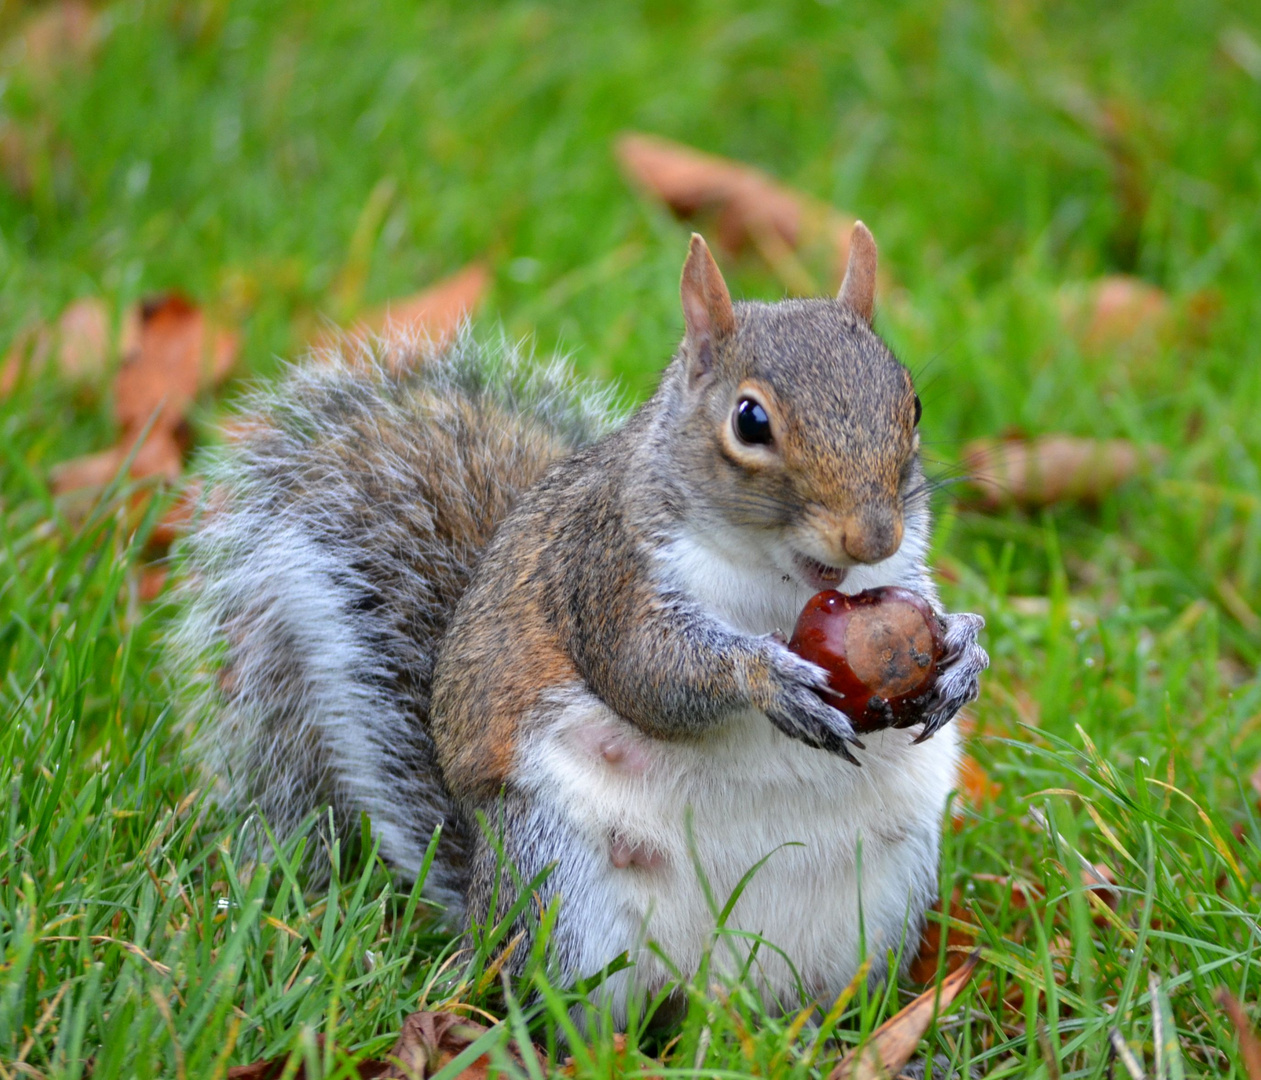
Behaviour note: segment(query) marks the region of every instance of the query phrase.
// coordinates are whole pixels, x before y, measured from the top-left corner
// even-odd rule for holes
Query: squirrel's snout
[[[842,544],[845,552],[854,562],[867,564],[878,562],[889,557],[899,549],[903,535],[903,523],[900,514],[891,509],[877,506],[867,506],[844,521]]]

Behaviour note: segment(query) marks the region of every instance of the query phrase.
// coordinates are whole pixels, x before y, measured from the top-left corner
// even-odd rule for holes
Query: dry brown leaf
[[[1061,314],[1065,324],[1085,349],[1094,351],[1126,344],[1151,345],[1169,328],[1170,304],[1167,294],[1158,287],[1129,275],[1112,275],[1089,284],[1069,284],[1060,289],[1059,300]]]
[[[418,1012],[410,1015],[404,1021],[399,1038],[387,1056],[389,1067],[380,1075],[391,1080],[425,1080],[447,1064],[489,1030],[486,1026],[450,1012]],[[489,1055],[482,1055],[458,1073],[459,1080],[486,1080],[490,1065]],[[508,1049],[519,1060],[516,1044],[509,1042]]]
[[[98,375],[105,365],[109,356],[110,312],[104,301],[96,298],[82,298],[70,304],[61,314],[54,324],[29,327],[18,335],[0,367],[0,395],[8,395],[24,373],[37,374],[44,369],[50,359],[54,359],[62,373],[76,380]]]
[[[1115,874],[1106,864],[1096,863],[1087,868],[1083,865],[1081,873],[1082,884],[1101,899],[1111,910],[1116,911],[1120,901],[1120,892],[1117,888],[1117,879]]]
[[[228,1068],[227,1080],[279,1080],[285,1074],[285,1067],[289,1060],[289,1054],[288,1055]],[[385,1062],[369,1060],[356,1063],[357,1074],[361,1080],[376,1080],[384,1075],[387,1067]],[[306,1080],[305,1063],[299,1063],[295,1071],[291,1074],[292,1080]],[[316,1034],[315,1039],[317,1050],[322,1053],[325,1044],[324,1035]]]
[[[226,376],[235,361],[239,341],[235,333],[209,324],[204,311],[182,296],[174,293],[148,300],[140,306],[138,320],[133,316],[124,327],[124,363],[115,382],[115,414],[126,430],[135,431],[144,427],[156,415],[155,426],[173,428],[184,418],[187,409],[200,389],[220,383]]]
[[[165,567],[149,566],[142,571],[137,592],[139,599],[143,602],[150,602],[156,599],[161,593],[168,579],[168,569]]]
[[[175,501],[157,522],[149,535],[148,545],[155,548],[167,548],[188,529],[198,508],[202,495],[203,488],[199,481],[191,481],[183,489]]]
[[[717,240],[733,257],[752,245],[790,289],[806,294],[821,291],[794,253],[806,248],[822,248],[835,284],[839,284],[848,258],[849,237],[854,219],[805,194],[777,182],[761,170],[652,135],[628,133],[617,138],[614,152],[630,180],[684,219],[708,212],[716,215]]]
[[[398,1038],[384,1060],[375,1059],[357,1062],[358,1077],[365,1080],[425,1080],[450,1062],[490,1029],[483,1025],[451,1012],[416,1012],[405,1018]],[[231,1068],[228,1072],[228,1080],[278,1080],[289,1058],[285,1056]],[[487,1080],[490,1064],[489,1055],[482,1055],[458,1073],[458,1080]],[[293,1080],[304,1080],[304,1067],[299,1064]],[[509,1041],[508,1051],[520,1060],[516,1044]],[[323,1049],[323,1036],[316,1036],[317,1046]]]
[[[1213,290],[1201,290],[1182,297],[1176,305],[1162,289],[1138,278],[1126,275],[1111,275],[1090,283],[1070,283],[1060,289],[1058,299],[1062,322],[1084,350],[1094,353],[1112,350],[1127,352],[1150,349],[1161,342],[1201,339],[1221,311],[1221,296]]]
[[[969,807],[975,810],[979,810],[994,799],[1002,789],[1001,785],[991,780],[988,774],[970,754],[964,754],[959,763],[956,786],[961,796],[954,804],[952,810],[952,826],[956,832],[963,828],[966,820],[965,808]]]
[[[73,302],[63,311],[56,324],[55,331],[57,340],[54,353],[62,373],[74,379],[81,379],[97,376],[104,368],[110,354],[110,311],[105,302],[99,298],[85,297]]]
[[[959,968],[946,976],[939,987],[929,988],[877,1029],[866,1043],[847,1053],[829,1076],[829,1080],[876,1080],[896,1073],[909,1061],[935,1017],[950,1006],[969,981],[979,961],[979,953],[973,952]]]
[[[185,415],[198,391],[221,382],[230,371],[238,349],[237,334],[211,324],[202,310],[180,295],[172,294],[148,300],[125,318],[121,339],[125,359],[115,380],[115,414],[123,429],[118,443],[110,449],[63,463],[53,468],[53,488],[59,492],[86,487],[100,487],[112,480],[147,427],[149,431],[131,466],[130,473],[135,478],[158,477],[173,481],[180,475],[184,447],[180,440]],[[79,349],[87,348],[82,326],[91,320],[78,313],[69,325],[78,335]]]
[[[1217,1000],[1230,1018],[1235,1028],[1240,1045],[1241,1053],[1249,1080],[1261,1080],[1261,1040],[1254,1031],[1244,1009],[1238,1000],[1222,987],[1217,994]]]
[[[18,333],[8,352],[0,369],[0,396],[8,396],[26,374],[37,375],[44,367],[47,361],[49,344],[47,336],[40,328],[29,328]]]
[[[43,7],[28,19],[15,39],[17,55],[26,70],[40,78],[50,78],[61,68],[84,64],[90,57],[97,41],[97,17],[85,0],[61,0]]]
[[[982,873],[976,873],[971,876],[973,881],[989,882],[1009,890],[1010,906],[1013,910],[1026,910],[1032,899],[1043,899],[1045,894],[1041,886],[1034,882],[1026,881],[1011,875],[997,875]]]
[[[923,984],[934,983],[937,977],[940,954],[942,922],[930,916],[925,925],[917,952],[907,969],[907,977],[916,983]],[[947,927],[945,966],[944,970],[948,973],[960,967],[965,959],[966,951],[973,947],[975,935],[952,925]],[[969,925],[974,925],[970,911],[960,903],[960,892],[956,889],[951,896],[949,913],[951,919]],[[940,914],[942,907],[940,899],[931,909],[932,913]]]
[[[26,128],[17,126],[12,120],[1,120],[0,125],[0,175],[18,197],[25,199],[30,197],[34,183],[34,173],[32,167],[32,139]]]
[[[959,764],[957,787],[971,806],[978,809],[995,799],[1002,789],[1001,785],[991,779],[985,769],[969,754],[964,754]]]
[[[51,471],[54,492],[59,494],[85,488],[103,488],[117,476],[131,451],[131,445],[121,443],[106,450],[72,459],[54,466]],[[137,479],[155,477],[171,482],[179,478],[182,466],[182,449],[174,434],[167,429],[155,427],[138,450],[131,465],[129,475]]]
[[[455,274],[412,296],[393,300],[370,311],[356,321],[354,327],[344,334],[337,331],[322,331],[313,342],[316,348],[330,347],[346,337],[362,340],[390,331],[426,338],[438,345],[450,340],[464,320],[472,314],[490,284],[490,272],[485,263],[477,262],[467,266]]]
[[[1126,440],[1100,440],[1058,435],[1051,435],[1030,439],[978,440],[966,445],[961,460],[981,505],[992,510],[1014,503],[1035,508],[1065,501],[1093,503],[1145,469],[1158,465],[1166,455],[1161,447],[1135,444]]]

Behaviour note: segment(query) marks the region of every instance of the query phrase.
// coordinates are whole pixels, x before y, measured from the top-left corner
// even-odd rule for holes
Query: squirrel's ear
[[[703,238],[695,232],[691,238],[688,256],[682,272],[681,295],[687,338],[690,348],[689,380],[694,383],[712,369],[715,342],[733,333],[736,327],[735,314],[726,284]]]
[[[877,262],[877,251],[874,239],[868,228],[860,221],[856,221],[851,232],[846,272],[838,296],[839,302],[853,311],[870,325],[874,314]]]

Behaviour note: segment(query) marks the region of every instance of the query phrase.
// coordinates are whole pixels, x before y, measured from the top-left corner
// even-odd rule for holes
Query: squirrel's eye
[[[768,444],[772,442],[772,435],[769,417],[764,407],[753,398],[740,398],[736,409],[734,425],[737,434],[741,441],[747,444]]]
[[[922,415],[922,405],[919,397],[915,394],[914,399],[914,426],[918,426]]]

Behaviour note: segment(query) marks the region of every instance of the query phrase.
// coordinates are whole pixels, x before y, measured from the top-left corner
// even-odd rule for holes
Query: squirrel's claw
[[[976,699],[979,693],[979,676],[989,665],[988,653],[977,643],[977,638],[985,623],[981,616],[969,613],[942,615],[946,625],[945,652],[939,664],[939,672],[932,695],[925,708],[926,717],[921,732],[913,741],[917,744],[928,739],[955,716],[962,707]]]
[[[855,765],[862,765],[850,752],[850,746],[864,748],[847,716],[824,701],[817,692],[827,686],[827,674],[823,669],[791,653],[769,634],[764,640],[771,646],[770,669],[770,686],[754,696],[754,702],[783,733],[810,746],[836,754]]]

